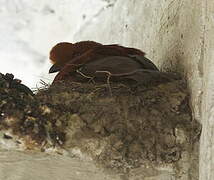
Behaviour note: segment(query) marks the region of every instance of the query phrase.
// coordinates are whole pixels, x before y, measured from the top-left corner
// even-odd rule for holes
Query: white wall
[[[50,63],[48,59],[50,49],[57,43],[61,41],[72,41],[73,34],[78,31],[81,25],[90,19],[109,3],[99,0],[89,0],[91,1],[83,0],[50,0],[0,0],[0,54],[0,72],[5,73],[9,72],[14,74],[16,78],[22,79],[23,83],[34,89],[39,83],[40,79],[41,79],[47,82],[51,82],[52,76],[48,76],[48,68],[50,67]]]

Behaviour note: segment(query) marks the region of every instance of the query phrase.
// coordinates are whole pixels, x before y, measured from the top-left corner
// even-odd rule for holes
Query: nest
[[[100,83],[58,83],[39,91],[34,95],[28,91],[15,87],[7,86],[0,87],[0,118],[1,142],[13,141],[13,148],[47,151],[51,148],[56,149],[61,153],[60,149],[68,152],[72,156],[86,157],[93,160],[103,167],[122,171],[126,171],[131,168],[135,168],[149,162],[162,163],[173,163],[179,161],[183,152],[191,150],[192,146],[198,139],[200,132],[200,125],[191,118],[191,111],[188,104],[189,98],[184,80],[178,79],[171,81],[159,82],[155,84],[134,84],[130,85],[110,82],[112,84]],[[0,83],[8,83],[3,74]]]

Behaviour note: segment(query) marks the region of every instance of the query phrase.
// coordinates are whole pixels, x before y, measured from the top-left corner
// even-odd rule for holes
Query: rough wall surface
[[[36,153],[24,152],[26,153],[20,152],[15,153],[11,151],[0,151],[0,158],[1,162],[0,167],[1,171],[0,175],[1,179],[14,180],[55,180],[66,180],[70,179],[81,180],[121,180],[120,175],[116,175],[104,173],[93,164],[89,161],[76,159],[71,159],[65,156],[57,155],[53,156],[53,155],[44,155],[44,153]],[[10,156],[10,160],[8,160],[8,156]]]
[[[213,61],[214,57],[214,35],[213,31],[214,27],[213,18],[214,10],[214,6],[213,2],[207,0],[203,2],[203,8],[204,34],[203,57],[203,65],[202,69],[203,75],[203,84],[202,107],[202,121],[203,127],[201,139],[200,152],[200,180],[210,180],[214,179],[214,83],[213,79],[214,73],[213,74],[214,65]]]

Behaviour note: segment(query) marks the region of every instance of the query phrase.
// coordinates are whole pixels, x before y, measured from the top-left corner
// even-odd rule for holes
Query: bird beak
[[[54,64],[54,66],[53,64],[49,70],[49,73],[53,73],[57,72],[61,70],[61,66],[60,68],[57,64]]]

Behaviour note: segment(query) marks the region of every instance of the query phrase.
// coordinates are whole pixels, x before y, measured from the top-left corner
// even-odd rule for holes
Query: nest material
[[[18,89],[7,87],[0,87],[0,128],[3,133],[2,138],[11,139],[15,139],[27,149],[39,149],[44,151],[50,147],[57,147],[68,150],[72,155],[77,155],[79,151],[94,160],[99,164],[105,167],[124,171],[131,168],[138,167],[146,162],[167,163],[177,162],[181,157],[182,152],[191,150],[193,144],[197,139],[200,129],[200,125],[191,118],[191,111],[188,105],[188,95],[185,84],[182,80],[175,80],[162,83],[160,82],[154,84],[128,85],[116,83],[107,84],[79,83],[59,83],[40,91],[34,96],[30,93],[23,92]]]

